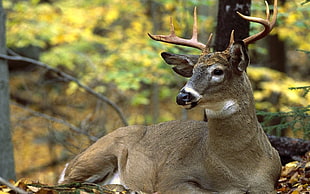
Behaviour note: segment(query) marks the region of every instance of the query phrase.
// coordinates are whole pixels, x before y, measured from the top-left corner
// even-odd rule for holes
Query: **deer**
[[[146,126],[140,125],[134,125],[119,128],[104,136],[78,155],[66,165],[59,182],[61,184],[74,182],[109,183],[118,176],[119,183],[132,190],[145,193],[170,194],[190,193],[195,194],[233,194],[252,193],[257,194],[276,193],[275,187],[281,171],[281,165],[278,153],[271,145],[256,117],[255,105],[252,88],[246,70],[249,63],[249,57],[246,46],[268,35],[276,23],[277,11],[277,0],[275,0],[273,16],[270,20],[269,6],[266,2],[266,19],[248,16],[238,13],[243,19],[261,24],[264,28],[261,32],[239,41],[234,41],[232,31],[229,45],[226,50],[219,52],[211,52],[210,46],[212,38],[212,33],[206,44],[199,42],[198,37],[196,8],[194,14],[193,34],[191,39],[186,39],[176,36],[171,19],[171,33],[167,35],[149,35],[153,40],[196,48],[203,52],[199,55],[170,54],[164,51],[161,55],[167,64],[172,65],[175,72],[189,79],[176,98],[177,104],[186,108],[193,108],[197,106],[204,108],[209,122],[189,120],[175,120]]]

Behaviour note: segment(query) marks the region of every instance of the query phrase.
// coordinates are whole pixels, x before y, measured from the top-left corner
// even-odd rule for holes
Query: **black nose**
[[[177,104],[180,105],[184,105],[189,104],[189,101],[190,103],[193,99],[193,95],[191,93],[183,91],[182,91],[177,95],[176,100]]]

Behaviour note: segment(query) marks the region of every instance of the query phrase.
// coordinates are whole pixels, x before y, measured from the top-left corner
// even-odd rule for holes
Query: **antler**
[[[273,15],[271,21],[269,21],[270,19],[270,14],[269,7],[267,1],[265,1],[266,7],[266,19],[259,18],[255,17],[246,16],[242,14],[239,12],[237,12],[238,15],[244,19],[250,21],[250,22],[254,22],[262,24],[264,26],[264,30],[258,33],[244,39],[243,40],[245,44],[249,44],[261,39],[269,34],[273,28],[276,22],[278,10],[277,7],[277,0],[274,0],[274,10]]]
[[[205,50],[209,50],[206,48],[209,47],[211,41],[212,35],[212,33],[210,36],[208,41],[206,45],[198,41],[198,36],[197,19],[196,8],[195,6],[194,12],[194,16],[193,33],[191,39],[186,39],[176,36],[173,23],[171,17],[170,20],[171,24],[169,25],[171,26],[169,35],[151,35],[149,32],[148,34],[153,40],[180,45],[187,46],[199,49],[203,51]]]

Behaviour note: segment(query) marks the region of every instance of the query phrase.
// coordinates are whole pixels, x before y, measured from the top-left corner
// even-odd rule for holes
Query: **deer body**
[[[244,42],[249,40],[231,43],[229,48],[222,52],[210,52],[207,47],[203,47],[201,43],[196,44],[197,36],[188,41],[178,40],[173,31],[171,36],[150,36],[154,39],[178,44],[194,46],[203,50],[201,56],[189,55],[179,55],[168,53],[162,53],[162,57],[168,64],[173,65],[173,70],[183,76],[190,78],[177,97],[177,103],[188,108],[192,108],[198,105],[204,108],[208,118],[208,122],[196,121],[171,121],[149,126],[131,126],[120,128],[103,137],[71,161],[65,169],[61,183],[78,182],[102,182],[107,181],[118,171],[121,182],[132,190],[148,193],[170,194],[191,193],[195,194],[204,193],[234,194],[251,193],[258,194],[275,193],[275,187],[281,171],[281,165],[278,153],[271,145],[256,117],[253,95],[251,85],[246,73],[246,69],[249,63],[249,59]]]
[[[213,57],[205,59],[201,66],[195,66],[194,74],[181,92],[190,91],[192,95],[200,95],[200,105],[205,108],[209,118],[209,122],[191,121],[172,121],[149,126],[131,126],[118,129],[102,138],[75,158],[69,165],[66,171],[64,182],[82,181],[99,182],[103,179],[110,177],[118,170],[122,183],[133,190],[149,193],[239,193],[272,193],[280,172],[281,166],[278,154],[269,142],[256,118],[252,90],[247,76],[244,71],[238,76],[229,75],[233,67],[228,66],[229,61],[214,64]],[[221,81],[226,83],[218,85],[219,78],[204,76],[195,73],[195,71],[208,74],[209,69],[213,70],[221,68],[225,74]],[[203,89],[196,80],[208,77],[210,85],[204,84],[207,89]],[[210,93],[202,93],[195,87],[205,90],[212,89]],[[193,103],[197,100],[193,96]],[[216,62],[218,57],[214,56]],[[218,95],[214,95],[218,91]]]
[[[99,140],[75,159],[68,166],[64,183],[79,181],[99,182],[105,177],[113,175],[117,169],[120,174],[121,182],[131,189],[137,191],[142,191],[146,193],[213,193],[271,193],[274,189],[274,185],[278,178],[280,167],[276,153],[269,145],[259,145],[268,141],[263,132],[258,137],[252,137],[248,134],[244,134],[242,138],[236,134],[237,137],[232,137],[227,134],[227,128],[220,129],[221,132],[215,132],[214,136],[219,136],[223,141],[217,142],[209,141],[213,138],[207,129],[209,124],[197,121],[172,121],[157,125],[147,126],[134,126],[121,128]],[[245,142],[240,139],[248,138]],[[223,132],[227,135],[222,136]]]

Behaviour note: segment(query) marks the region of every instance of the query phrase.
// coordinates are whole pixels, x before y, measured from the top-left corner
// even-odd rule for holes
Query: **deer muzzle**
[[[177,104],[180,105],[185,106],[187,108],[192,108],[196,106],[201,98],[201,95],[199,93],[192,89],[187,87],[184,87],[177,96],[176,99]]]

